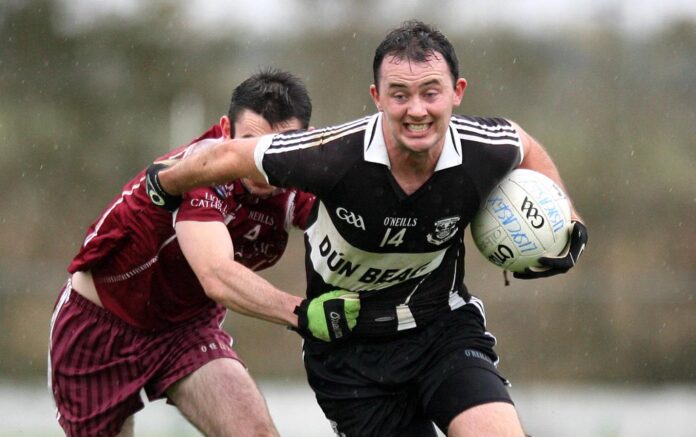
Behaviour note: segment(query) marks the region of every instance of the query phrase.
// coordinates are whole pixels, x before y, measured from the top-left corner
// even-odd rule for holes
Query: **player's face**
[[[234,138],[245,138],[261,136],[271,133],[301,129],[303,124],[296,118],[292,118],[281,123],[277,126],[273,127],[269,124],[267,120],[257,113],[247,109],[240,113],[237,120],[234,125],[235,134]],[[260,197],[264,197],[272,195],[277,189],[277,187],[264,183],[255,181],[249,178],[242,178],[241,181],[250,193]]]
[[[372,84],[370,91],[379,111],[383,111],[385,139],[388,148],[399,153],[416,154],[426,153],[437,159],[441,150],[453,109],[460,104],[466,84],[464,79],[458,78],[453,87],[452,76],[448,65],[440,54],[437,53],[425,62],[416,62],[406,59],[399,59],[392,56],[385,57],[380,68],[379,90]]]

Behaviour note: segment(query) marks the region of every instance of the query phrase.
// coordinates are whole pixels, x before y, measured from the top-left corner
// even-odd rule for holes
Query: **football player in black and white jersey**
[[[316,194],[318,198],[305,235],[308,299],[337,288],[359,293],[360,311],[352,331],[337,322],[354,322],[331,300],[331,311],[308,311],[305,304],[285,311],[297,314],[291,325],[305,333],[304,359],[310,385],[338,436],[435,436],[434,424],[450,436],[524,436],[520,420],[496,365],[495,338],[487,331],[483,305],[464,285],[464,230],[494,186],[513,168],[527,168],[541,172],[563,187],[559,173],[545,149],[519,126],[505,119],[452,115],[463,96],[467,83],[459,76],[457,55],[445,35],[420,21],[410,21],[389,33],[376,50],[373,66],[374,83],[369,89],[379,113],[341,125],[308,132],[288,133],[224,143],[163,170],[150,172],[159,196],[172,197],[195,186],[211,184],[248,176],[280,186],[293,186]],[[527,279],[564,273],[574,266],[587,241],[586,229],[573,207],[574,225],[568,251],[559,257],[541,259],[544,269],[515,275]],[[304,329],[308,321],[324,317],[333,333],[330,342],[319,340]]]

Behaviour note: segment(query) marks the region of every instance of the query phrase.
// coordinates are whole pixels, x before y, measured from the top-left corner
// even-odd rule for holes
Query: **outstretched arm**
[[[190,156],[169,167],[158,172],[159,182],[164,191],[173,196],[177,196],[194,188],[199,187],[225,183],[243,177],[249,177],[256,180],[265,182],[265,178],[257,168],[254,159],[254,152],[256,145],[260,138],[245,138],[224,141]]]
[[[360,304],[357,294],[341,290],[326,293],[314,299],[303,299],[294,295],[281,291],[249,269],[234,260],[233,244],[226,226],[221,222],[180,221],[176,225],[177,238],[183,253],[204,289],[207,296],[226,307],[240,313],[290,327],[306,337],[310,336],[325,341],[339,341],[349,337],[357,322]]]

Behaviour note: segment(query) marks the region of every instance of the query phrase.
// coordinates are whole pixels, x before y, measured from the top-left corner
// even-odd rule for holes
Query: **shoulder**
[[[479,139],[483,140],[500,139],[511,139],[518,140],[519,136],[514,126],[509,120],[499,117],[485,117],[466,115],[453,115],[451,121],[451,125],[459,136],[467,137],[467,139]]]
[[[523,149],[523,138],[516,125],[509,120],[499,117],[484,117],[465,115],[454,115],[451,120],[450,125],[454,132],[455,136],[459,142],[468,146],[468,149],[475,148],[479,148],[488,149],[489,152],[496,153],[506,149],[522,155]]]

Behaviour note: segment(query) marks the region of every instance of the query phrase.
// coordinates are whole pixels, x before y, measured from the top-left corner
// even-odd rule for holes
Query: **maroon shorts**
[[[231,347],[232,339],[220,326],[225,314],[224,308],[217,306],[191,320],[170,329],[154,332],[140,330],[124,322],[108,311],[96,305],[71,289],[71,284],[68,280],[56,305],[51,322],[48,378],[57,409],[58,421],[68,436],[112,436],[119,432],[127,418],[144,407],[139,392],[144,388],[150,400],[166,397],[165,391],[174,383],[211,361],[220,358],[239,359]]]

